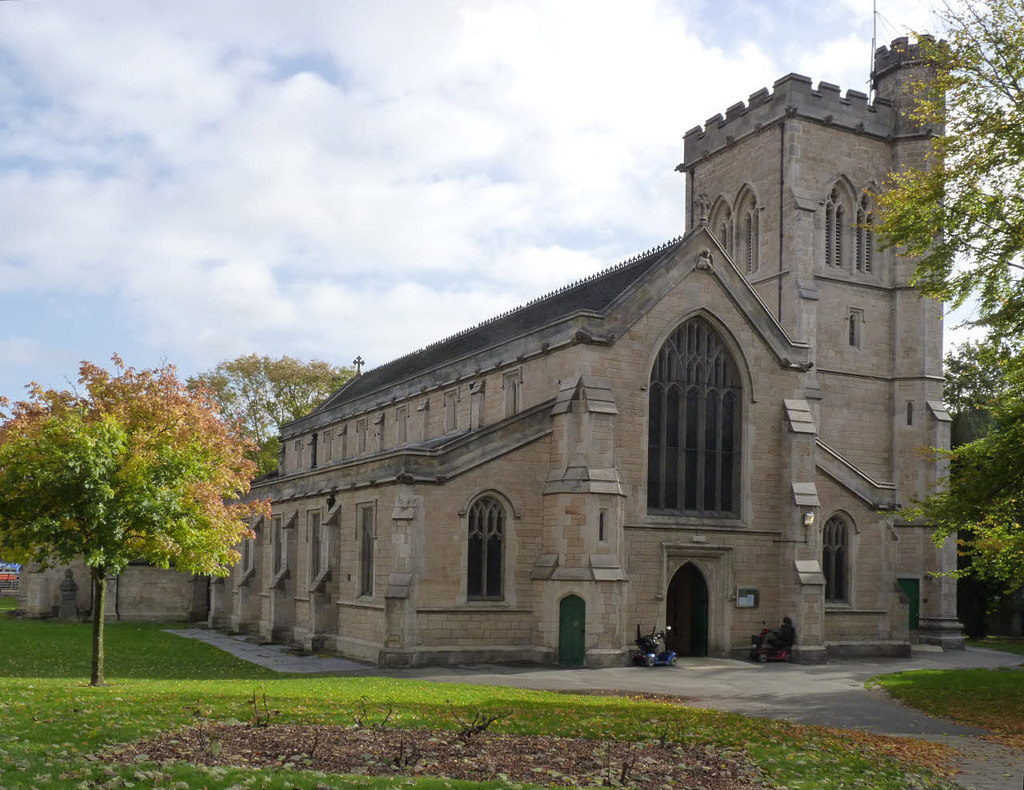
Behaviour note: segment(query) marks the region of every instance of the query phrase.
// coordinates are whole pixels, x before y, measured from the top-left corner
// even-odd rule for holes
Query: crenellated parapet
[[[787,118],[799,118],[882,139],[890,139],[894,133],[896,118],[894,108],[888,100],[880,99],[869,105],[867,93],[850,89],[843,94],[839,86],[823,81],[815,88],[811,79],[792,72],[776,81],[771,92],[764,88],[750,95],[746,103],[738,102],[727,109],[725,115],[719,114],[708,119],[703,126],[698,126],[686,132],[684,139],[684,161],[679,169],[687,170],[699,160]]]
[[[876,81],[898,68],[927,63],[928,59],[919,43],[910,43],[909,37],[900,37],[893,40],[888,47],[884,46],[877,48],[874,57],[874,69],[873,76]],[[925,40],[930,42],[934,40],[929,36],[921,36]]]
[[[791,73],[776,81],[770,91],[764,88],[750,95],[747,101],[729,106],[724,115],[718,114],[684,134],[684,161],[677,169],[686,171],[703,158],[788,118],[800,119],[883,140],[941,133],[941,128],[921,128],[907,118],[900,119],[901,110],[906,115],[909,106],[906,80],[894,75],[904,69],[909,76],[913,70],[928,66],[928,58],[921,43],[911,43],[907,37],[899,37],[875,51],[872,79],[878,93],[872,103],[866,93],[849,88],[844,95],[839,86],[822,80],[815,88],[811,79],[799,74]]]

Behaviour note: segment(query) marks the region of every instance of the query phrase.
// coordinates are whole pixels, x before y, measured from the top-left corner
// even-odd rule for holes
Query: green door
[[[912,630],[918,629],[919,625],[920,603],[920,580],[916,578],[901,578],[897,580],[900,588],[903,593],[909,600],[909,628]]]
[[[575,595],[568,595],[560,601],[559,640],[559,664],[563,666],[583,666],[585,655],[585,600]]]

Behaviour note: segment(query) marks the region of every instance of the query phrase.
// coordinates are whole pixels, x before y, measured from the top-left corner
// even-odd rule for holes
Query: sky
[[[21,398],[29,381],[63,389],[74,382],[81,359],[106,364],[115,352],[135,368],[174,363],[185,377],[244,354],[289,355],[347,365],[359,354],[370,369],[682,234],[684,177],[676,172],[684,132],[789,72],[866,91],[872,38],[872,0],[837,0],[811,6],[804,0],[500,0],[367,0],[0,0],[0,397]],[[878,44],[936,25],[925,0],[878,0]]]

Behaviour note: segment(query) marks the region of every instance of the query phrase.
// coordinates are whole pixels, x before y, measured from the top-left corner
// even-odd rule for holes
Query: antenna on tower
[[[872,35],[869,72],[869,79],[868,104],[873,106],[876,94],[875,75],[874,71],[877,33],[877,0],[873,0],[872,27]]]

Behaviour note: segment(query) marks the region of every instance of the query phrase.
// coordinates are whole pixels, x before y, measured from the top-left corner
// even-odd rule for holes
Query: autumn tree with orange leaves
[[[174,366],[142,371],[128,367],[115,355],[113,372],[83,361],[78,380],[81,392],[46,390],[33,383],[27,400],[13,403],[0,398],[0,555],[15,561],[40,563],[45,567],[67,564],[80,556],[90,570],[94,594],[91,685],[104,685],[103,627],[107,577],[120,573],[131,561],[144,561],[166,569],[171,565],[184,572],[223,576],[240,559],[234,545],[253,536],[245,519],[270,510],[264,501],[245,501],[256,465],[245,457],[250,448],[238,429],[225,422],[208,392],[191,390],[178,380]]]

